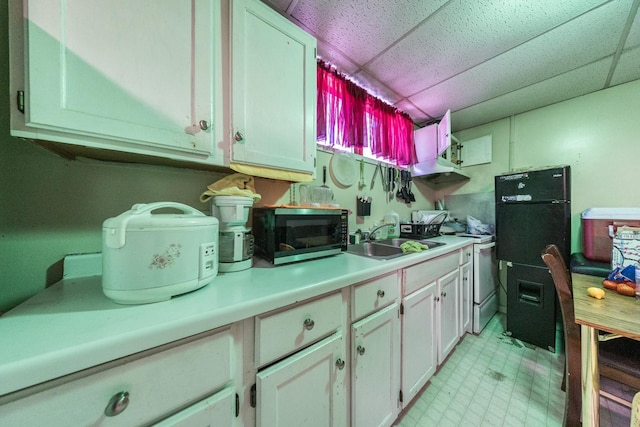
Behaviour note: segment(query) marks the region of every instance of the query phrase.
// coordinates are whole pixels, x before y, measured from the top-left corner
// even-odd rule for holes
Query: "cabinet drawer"
[[[399,294],[398,277],[398,273],[393,274],[378,278],[362,284],[354,286],[352,291],[353,309],[352,313],[353,320],[357,320],[376,310],[383,308],[397,299]]]
[[[417,290],[442,276],[459,267],[460,255],[458,251],[453,252],[407,268],[404,271],[403,295],[407,295]]]
[[[5,425],[35,426],[40,425],[55,426],[89,425],[122,426],[142,425],[163,418],[179,409],[198,401],[224,387],[232,378],[232,368],[235,361],[232,353],[233,341],[232,331],[228,330],[139,358],[132,357],[130,362],[82,377],[80,373],[71,375],[79,377],[63,384],[64,377],[59,385],[0,406],[0,417]],[[114,416],[106,417],[105,411],[111,399],[122,392],[128,392],[128,404],[123,411]]]
[[[472,260],[473,252],[473,245],[470,245],[465,247],[460,250],[460,265],[466,264]]]
[[[343,323],[344,311],[341,293],[336,293],[322,298],[281,310],[256,317],[255,324],[256,344],[255,348],[256,363],[258,367],[282,357],[315,341],[335,331]]]

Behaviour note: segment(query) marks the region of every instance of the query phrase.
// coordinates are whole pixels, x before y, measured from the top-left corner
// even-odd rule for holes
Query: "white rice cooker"
[[[218,272],[218,220],[184,204],[169,202],[158,202],[147,204],[136,204],[129,210],[117,216],[104,221],[102,238],[103,262],[102,288],[105,295],[117,303],[126,304],[141,304],[167,300],[174,296],[200,288],[212,282]],[[162,208],[170,208],[182,213],[153,213]]]

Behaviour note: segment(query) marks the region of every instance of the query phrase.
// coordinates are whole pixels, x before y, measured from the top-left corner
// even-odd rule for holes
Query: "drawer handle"
[[[314,328],[315,324],[315,322],[311,319],[307,318],[304,322],[304,328],[307,330],[311,330]]]
[[[378,290],[377,292],[377,296],[381,298],[384,298],[385,294],[386,293],[382,290]]]
[[[128,407],[129,401],[129,393],[126,391],[122,391],[117,393],[111,398],[104,411],[105,415],[108,417],[112,417],[120,414]]]
[[[345,366],[345,361],[341,359],[339,359],[336,361],[336,365],[339,370],[343,370]]]
[[[365,348],[362,346],[358,346],[357,349],[358,354],[360,355],[364,355],[365,351]]]

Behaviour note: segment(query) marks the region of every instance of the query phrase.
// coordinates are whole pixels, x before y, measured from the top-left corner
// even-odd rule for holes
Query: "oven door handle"
[[[488,242],[490,243],[478,244],[474,244],[474,251],[476,251],[478,253],[492,248],[495,247],[495,242]]]

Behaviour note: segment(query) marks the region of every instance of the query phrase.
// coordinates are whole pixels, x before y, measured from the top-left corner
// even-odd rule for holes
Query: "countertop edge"
[[[124,306],[113,303],[101,294],[101,276],[64,279],[0,317],[0,336],[23,327],[23,334],[12,338],[15,351],[0,355],[0,397],[98,365],[185,338],[347,287],[457,250],[474,242],[471,238],[443,236],[429,240],[441,241],[447,245],[419,253],[382,261],[345,253],[332,257],[269,268],[254,268],[240,272],[221,274],[210,285],[188,294],[163,302],[134,306]],[[74,317],[85,315],[89,320],[87,325],[75,325],[81,330],[76,334],[63,335],[60,330],[66,322],[74,322]],[[117,318],[125,309],[133,327],[125,320]],[[110,318],[113,323],[113,331],[106,323]],[[49,321],[39,325],[39,316]],[[112,333],[119,328],[127,330],[117,334]],[[53,339],[57,333],[62,335],[59,340]],[[92,321],[96,326],[96,331],[91,331]],[[267,283],[259,283],[262,276]],[[298,286],[287,286],[295,281]],[[95,307],[89,302],[95,300]]]

